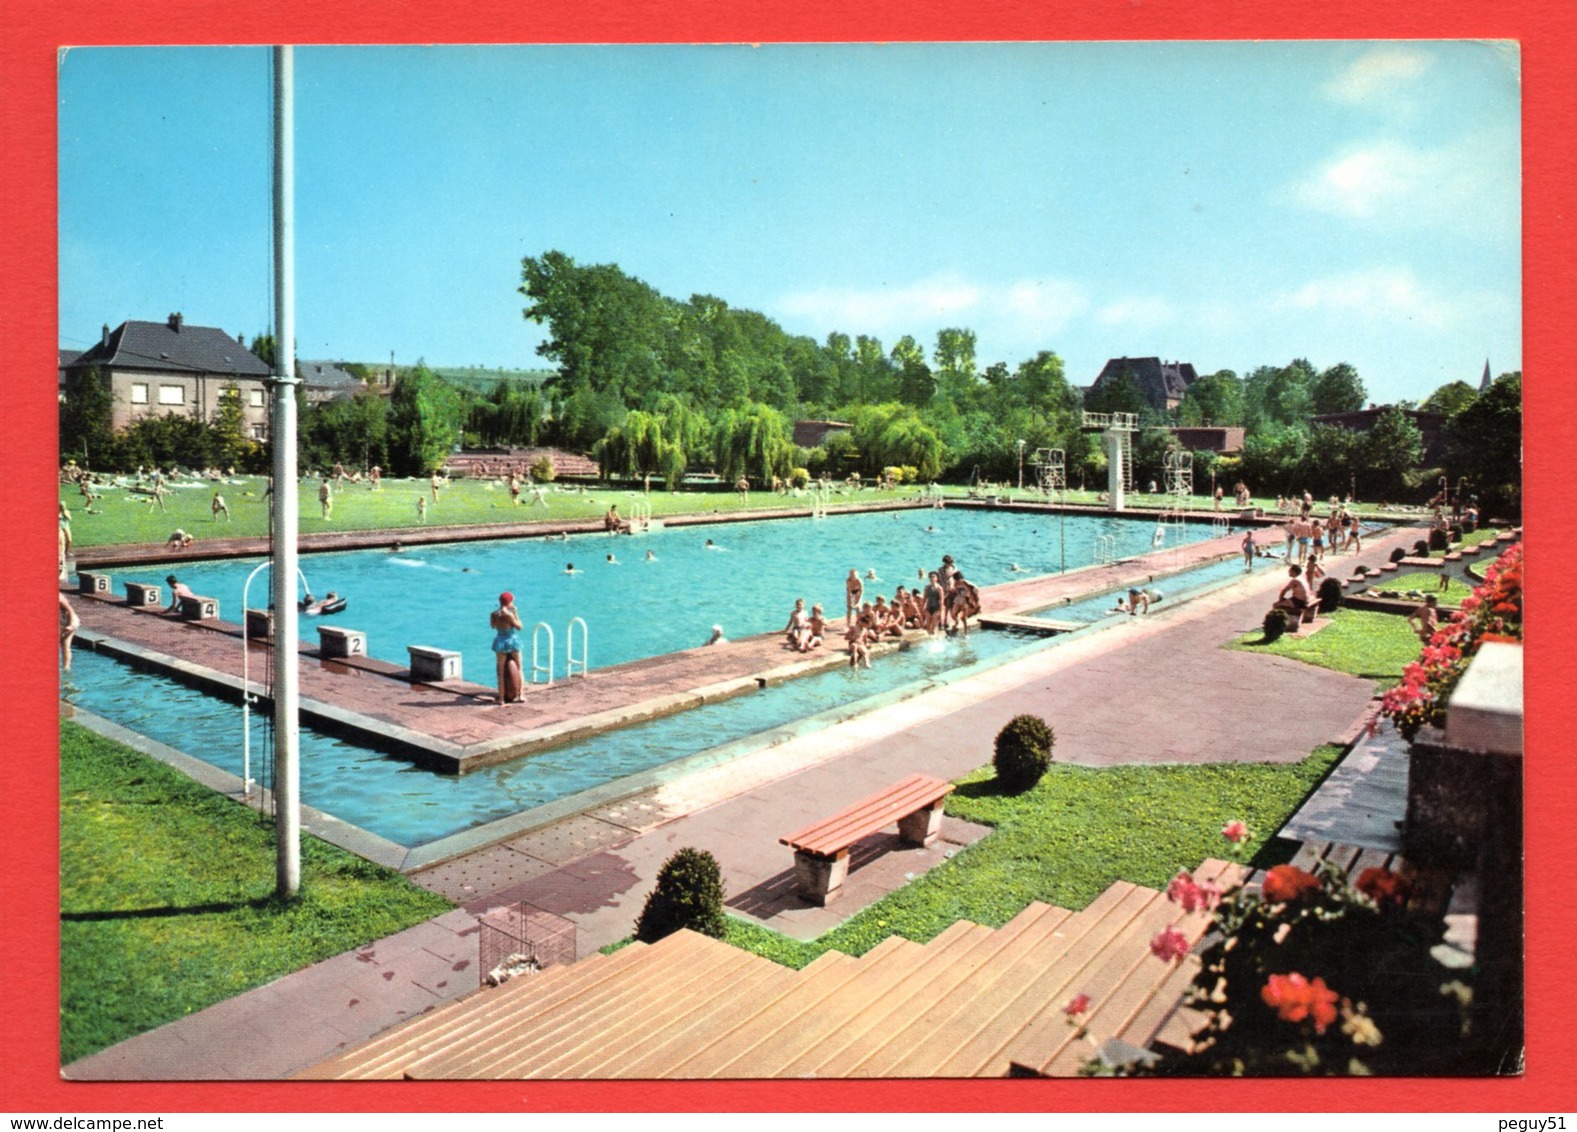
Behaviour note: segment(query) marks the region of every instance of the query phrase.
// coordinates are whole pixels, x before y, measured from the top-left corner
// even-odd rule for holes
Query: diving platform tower
[[[1108,460],[1108,498],[1112,511],[1126,510],[1126,494],[1133,490],[1132,467],[1132,438],[1138,428],[1137,413],[1097,413],[1085,411],[1083,415],[1081,431],[1087,433],[1101,433]]]

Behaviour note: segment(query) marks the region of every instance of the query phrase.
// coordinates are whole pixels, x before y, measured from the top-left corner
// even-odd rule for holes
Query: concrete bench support
[[[179,609],[180,615],[183,619],[195,621],[218,619],[219,615],[219,604],[218,599],[197,595],[182,599]]]
[[[86,595],[107,596],[111,594],[113,590],[112,578],[109,574],[90,572],[79,572],[79,592]]]
[[[410,657],[411,678],[413,682],[428,683],[462,679],[462,656],[458,651],[422,646],[406,646]]]
[[[131,582],[126,582],[125,587],[128,605],[141,608],[158,607],[163,604],[162,590],[160,585]]]
[[[334,626],[319,625],[317,629],[321,656],[326,659],[366,656],[366,632]]]
[[[248,639],[272,639],[274,635],[274,618],[271,610],[263,609],[247,609],[245,620],[246,635]]]

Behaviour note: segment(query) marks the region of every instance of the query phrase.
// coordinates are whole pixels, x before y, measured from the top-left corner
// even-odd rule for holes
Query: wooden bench
[[[821,907],[838,897],[847,874],[849,848],[858,841],[897,821],[900,837],[907,843],[922,846],[931,844],[939,836],[944,798],[955,789],[952,784],[924,774],[915,774],[779,841],[795,850],[795,871],[801,897]]]

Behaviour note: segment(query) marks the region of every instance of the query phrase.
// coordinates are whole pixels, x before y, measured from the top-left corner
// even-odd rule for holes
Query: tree
[[[604,479],[616,474],[638,479],[653,474],[663,476],[670,490],[675,490],[682,479],[686,464],[683,446],[672,438],[664,435],[665,422],[662,417],[637,410],[628,412],[622,424],[611,429],[593,449],[593,456],[598,462]]]
[[[1516,520],[1521,514],[1521,487],[1522,411],[1521,376],[1520,372],[1501,375],[1471,404],[1447,423],[1449,465],[1454,473],[1466,476],[1472,492],[1479,494],[1487,515]]]
[[[390,399],[388,426],[390,463],[393,474],[403,476],[424,476],[439,468],[461,437],[461,403],[457,392],[452,385],[433,374],[421,360],[399,377]]]
[[[937,392],[937,382],[929,367],[925,363],[923,351],[912,336],[905,335],[893,346],[890,357],[899,374],[899,396],[906,403],[920,408],[928,405]]]
[[[1423,410],[1443,415],[1448,421],[1472,405],[1479,397],[1478,391],[1465,381],[1458,380],[1443,385],[1435,390],[1420,406]]]
[[[1422,433],[1400,408],[1391,405],[1382,412],[1371,429],[1363,435],[1354,454],[1354,471],[1360,496],[1367,499],[1383,499],[1407,491],[1403,476],[1420,468],[1423,457]]]
[[[1115,377],[1094,386],[1084,395],[1083,406],[1086,411],[1101,413],[1132,413],[1142,421],[1146,421],[1155,416],[1154,410],[1145,396],[1135,375],[1129,369],[1124,369]]]
[[[79,458],[84,467],[108,467],[113,459],[112,400],[108,376],[98,367],[85,367],[72,370],[67,374],[65,396],[59,407],[59,447],[61,456]]]
[[[938,393],[963,411],[972,405],[978,392],[979,380],[976,370],[976,335],[973,330],[951,327],[939,330],[933,356],[936,365]]]
[[[218,404],[211,422],[211,450],[215,464],[223,468],[239,465],[248,466],[258,446],[245,434],[243,406],[239,389],[232,381],[221,391]]]
[[[1334,414],[1361,410],[1366,403],[1367,395],[1364,385],[1356,370],[1348,363],[1340,363],[1321,372],[1312,382],[1310,390],[1313,415]]]
[[[751,404],[739,409],[727,409],[718,415],[713,430],[714,468],[729,482],[741,476],[751,477],[758,484],[769,483],[773,476],[786,477],[793,468],[796,449],[792,442],[790,424],[781,413],[767,405]]]
[[[1177,410],[1178,423],[1187,426],[1241,426],[1244,422],[1244,383],[1230,370],[1221,370],[1216,373],[1204,376],[1189,385]]]
[[[549,335],[536,352],[558,363],[558,380],[572,395],[579,390],[615,393],[623,403],[633,403],[646,393],[659,390],[664,341],[676,313],[674,305],[645,283],[625,274],[615,264],[581,266],[562,252],[550,251],[539,257],[523,258],[521,293],[533,301],[523,312],[525,318],[547,326]]]

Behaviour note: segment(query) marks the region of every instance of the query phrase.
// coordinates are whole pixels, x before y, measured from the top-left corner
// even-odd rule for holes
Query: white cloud
[[[1335,155],[1291,186],[1291,198],[1302,207],[1341,217],[1369,220],[1399,220],[1412,227],[1442,224],[1460,228],[1464,216],[1473,216],[1479,229],[1508,229],[1503,233],[1515,238],[1520,187],[1516,180],[1517,158],[1514,139],[1478,135],[1460,139],[1436,149],[1422,149],[1389,139],[1352,147]]]
[[[1395,95],[1428,71],[1434,59],[1423,51],[1405,46],[1389,46],[1373,50],[1360,57],[1324,85],[1323,93],[1332,100],[1351,105],[1372,105],[1375,100]]]
[[[1305,311],[1404,322],[1414,327],[1445,328],[1461,313],[1458,303],[1429,292],[1407,268],[1378,268],[1314,279],[1295,290],[1272,298],[1272,309]]]

